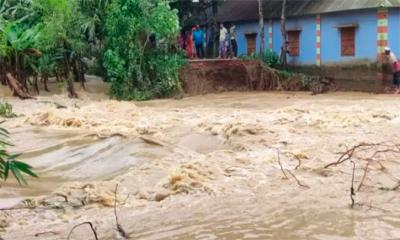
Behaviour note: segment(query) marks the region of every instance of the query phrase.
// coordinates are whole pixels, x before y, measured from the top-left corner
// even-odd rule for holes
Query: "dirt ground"
[[[240,93],[236,92],[190,97],[179,100],[160,100],[145,102],[118,102],[101,95],[80,92],[80,100],[67,99],[64,94],[40,97],[35,100],[21,101],[7,96],[2,99],[13,105],[17,118],[0,120],[2,126],[10,130],[15,146],[13,152],[23,152],[21,159],[33,165],[41,178],[29,179],[30,187],[20,187],[12,180],[2,185],[0,191],[0,237],[5,240],[26,239],[65,239],[73,226],[86,221],[92,222],[100,239],[124,239],[116,230],[114,207],[115,201],[119,223],[131,239],[378,239],[400,239],[400,198],[398,189],[400,164],[398,151],[370,154],[374,149],[369,148],[354,154],[355,207],[351,208],[350,189],[352,181],[353,165],[350,160],[337,166],[323,167],[337,160],[346,149],[361,143],[384,143],[395,149],[400,142],[400,96],[353,93],[336,93],[314,96],[307,93]],[[71,235],[71,239],[95,239],[88,225],[77,228]],[[367,175],[362,179],[368,162]]]

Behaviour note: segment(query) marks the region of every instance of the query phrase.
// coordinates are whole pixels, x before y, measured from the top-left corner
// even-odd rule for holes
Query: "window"
[[[352,27],[346,27],[340,28],[341,40],[341,55],[344,56],[355,56],[355,32],[356,28],[354,26]]]
[[[287,31],[288,42],[288,46],[289,56],[299,56],[300,54],[300,30],[295,30],[291,31]]]
[[[250,55],[256,53],[256,45],[257,33],[252,33],[244,35],[246,36],[247,44],[247,51],[248,55]]]

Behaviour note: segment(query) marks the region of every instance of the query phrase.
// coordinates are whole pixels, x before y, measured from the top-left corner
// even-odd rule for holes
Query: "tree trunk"
[[[285,17],[286,4],[287,0],[283,0],[282,3],[281,23],[281,25],[282,43],[280,59],[283,67],[286,68],[287,66],[287,42],[286,23],[286,15]]]
[[[213,38],[212,47],[212,56],[215,57],[218,55],[218,46],[219,42],[218,35],[218,24],[217,20],[218,14],[218,0],[213,0],[212,3],[212,40]]]
[[[28,99],[32,98],[32,97],[24,88],[21,83],[16,80],[11,74],[12,73],[7,73],[8,84],[14,96],[18,96],[21,99]]]
[[[260,35],[260,54],[264,54],[265,44],[265,39],[264,22],[263,5],[262,0],[258,0],[259,17]]]
[[[79,57],[78,62],[78,72],[81,85],[84,90],[86,90],[85,81],[86,83],[85,73],[84,64],[83,62]]]
[[[73,75],[70,71],[69,57],[66,52],[64,55],[64,75],[66,79],[67,87],[68,97],[73,98],[78,98],[78,96],[75,90],[74,86]]]
[[[44,76],[42,76],[43,83],[44,85],[44,89],[46,92],[50,92],[48,88],[48,76],[46,75]]]
[[[67,85],[68,97],[71,98],[78,98],[78,96],[75,90],[74,85],[73,77],[71,73],[70,73],[66,80],[67,81]]]
[[[33,87],[36,94],[39,95],[40,92],[39,91],[38,79],[38,75],[36,73],[33,77]]]

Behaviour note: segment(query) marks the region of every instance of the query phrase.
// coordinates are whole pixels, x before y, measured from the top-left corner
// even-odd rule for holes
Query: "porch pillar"
[[[273,50],[273,20],[271,19],[269,20],[268,29],[268,48],[271,50]]]
[[[378,57],[381,56],[384,51],[385,47],[389,46],[388,45],[388,9],[386,8],[379,8],[377,14],[377,51]]]
[[[316,64],[317,66],[321,66],[321,17],[319,13],[317,16],[316,14]]]

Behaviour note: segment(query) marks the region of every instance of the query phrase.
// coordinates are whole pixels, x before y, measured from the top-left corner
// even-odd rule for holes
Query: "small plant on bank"
[[[23,174],[34,177],[38,177],[32,170],[31,166],[25,163],[16,160],[19,156],[19,154],[12,154],[8,152],[7,147],[14,146],[9,141],[9,133],[5,128],[0,128],[0,180],[6,181],[10,173],[12,173],[20,185],[27,185],[27,182]]]
[[[0,103],[0,116],[6,118],[12,118],[17,116],[17,115],[13,113],[12,105],[7,102],[3,103]]]
[[[264,53],[260,54],[261,53],[253,53],[249,55],[241,55],[239,58],[242,60],[247,61],[251,61],[260,60],[267,66],[273,68],[278,68],[280,65],[279,57],[275,52],[270,49],[267,49]]]

